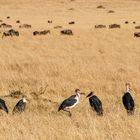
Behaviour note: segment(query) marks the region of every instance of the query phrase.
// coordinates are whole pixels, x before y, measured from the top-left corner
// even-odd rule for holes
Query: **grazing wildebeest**
[[[3,32],[2,39],[5,35],[5,37],[8,36],[12,36],[10,37],[15,36],[19,36],[19,32],[14,30],[15,29],[13,29]]]
[[[134,37],[140,37],[140,32],[135,32],[134,35]]]
[[[76,22],[73,21],[69,22],[69,24],[76,24],[74,23]]]
[[[23,24],[18,26],[20,27],[18,28],[31,28],[32,26],[28,24]]]
[[[45,30],[41,31],[34,31],[33,34],[34,36],[39,35],[45,35],[50,34],[50,30]]]
[[[106,25],[98,24],[100,25],[95,25],[95,28],[106,28]]]
[[[128,114],[133,114],[134,112],[135,107],[134,109],[135,105],[132,95],[131,97],[130,88],[130,84],[128,83],[126,83],[126,92],[125,90],[124,94],[122,98],[122,101],[124,106],[127,111]]]
[[[34,37],[35,35],[39,35],[39,31],[34,31],[33,33]]]
[[[111,10],[109,10],[108,13],[115,13],[115,11]]]
[[[120,25],[118,24],[111,24],[110,26],[109,24],[109,29],[118,28],[120,28]]]
[[[133,25],[134,24],[137,22],[133,21]]]
[[[21,113],[25,110],[26,104],[27,101],[25,96],[23,96],[21,100],[19,100],[17,104],[15,106],[13,110],[13,114],[16,113]]]
[[[50,30],[42,30],[44,31],[40,31],[40,35],[45,35],[50,34]]]
[[[58,109],[58,111],[62,110],[68,112],[69,114],[70,117],[72,115],[70,111],[69,111],[65,109],[70,109],[74,107],[79,103],[80,99],[80,95],[81,93],[79,89],[76,89],[75,91],[75,95],[73,95],[66,99],[62,102]]]
[[[8,109],[6,105],[4,100],[2,99],[0,99],[0,109],[4,110],[7,114],[8,113]]]
[[[57,25],[59,26],[54,26],[54,29],[62,28],[62,26],[61,26]]]
[[[48,20],[48,23],[52,23],[53,21],[52,20]]]
[[[105,9],[105,7],[101,5],[100,5],[95,8],[101,9]]]
[[[10,16],[7,16],[7,19],[10,19]]]
[[[140,29],[140,26],[135,26],[135,29]]]
[[[130,22],[126,21],[125,20],[125,24],[128,24]]]
[[[20,20],[17,20],[16,23],[20,23]]]
[[[95,110],[97,113],[97,115],[101,115],[99,116],[103,115],[103,111],[102,104],[101,100],[95,95],[94,96],[94,92],[91,92],[86,96],[89,97],[89,101],[90,105],[94,111]]]
[[[61,34],[68,35],[73,35],[73,33],[71,29],[65,29],[67,30],[63,30],[62,29]]]
[[[0,28],[12,28],[12,25],[9,25],[5,23],[2,23],[0,26]]]

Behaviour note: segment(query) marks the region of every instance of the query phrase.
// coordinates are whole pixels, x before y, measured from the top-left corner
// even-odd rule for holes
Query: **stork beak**
[[[86,97],[88,98],[89,97],[94,94],[92,93],[94,92],[90,92]]]

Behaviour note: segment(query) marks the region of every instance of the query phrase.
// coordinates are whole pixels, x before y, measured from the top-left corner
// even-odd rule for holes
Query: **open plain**
[[[134,27],[140,25],[140,0],[0,0],[0,20],[4,23],[12,25],[12,28],[19,32],[19,36],[8,36],[1,38],[2,34],[8,28],[0,28],[0,97],[5,100],[9,110],[9,115],[0,110],[0,140],[87,140],[140,140],[140,49],[140,38],[134,37],[134,32],[140,31]],[[104,115],[101,117],[97,116],[90,108],[88,100],[85,95],[81,95],[81,101],[76,107],[71,110],[73,117],[69,117],[66,112],[57,112],[58,108],[61,102],[72,94],[77,87],[87,95],[90,91],[95,91],[96,95],[103,101]],[[135,115],[128,116],[122,104],[122,98],[126,82],[130,82],[132,90],[132,95],[136,104]],[[17,115],[12,115],[12,110],[17,101],[20,99],[20,91],[27,95],[28,101],[27,106],[24,113]],[[39,36],[33,36],[33,32],[37,30],[50,30],[50,34]],[[63,35],[59,32],[64,29],[71,29],[74,35]],[[108,29],[109,24],[119,24],[121,28]],[[32,28],[18,28],[22,24],[30,24]],[[99,24],[106,25],[106,28],[95,29],[94,27]],[[104,7],[97,8],[100,4]],[[18,19],[21,23],[15,23]],[[73,25],[68,23],[74,21]],[[128,21],[127,25],[124,21]],[[115,12],[108,12],[110,10]],[[14,94],[16,90],[17,95]]]

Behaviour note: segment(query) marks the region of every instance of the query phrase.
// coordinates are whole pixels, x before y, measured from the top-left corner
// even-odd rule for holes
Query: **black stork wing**
[[[0,109],[4,110],[7,114],[8,113],[8,109],[6,105],[4,100],[2,99],[0,99]]]
[[[22,99],[15,105],[15,106],[13,110],[13,113],[18,112],[16,113],[20,113],[24,111],[25,109],[26,103],[24,103]]]
[[[123,102],[124,107],[128,110],[133,111],[135,104],[133,99],[130,93],[128,92],[126,92],[123,96],[122,100]]]
[[[66,107],[72,106],[72,105],[78,101],[75,99],[76,95],[73,95],[63,101],[59,107],[58,111],[62,110]]]
[[[98,113],[103,111],[102,107],[102,103],[98,97],[94,95],[95,96],[90,97],[89,100],[91,107],[93,107],[96,112]]]

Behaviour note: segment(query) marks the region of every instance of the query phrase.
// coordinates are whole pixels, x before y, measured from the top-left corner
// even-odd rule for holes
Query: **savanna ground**
[[[7,140],[96,140],[140,140],[140,84],[140,42],[139,38],[134,38],[132,34],[136,31],[133,26],[140,25],[140,1],[135,0],[77,0],[73,1],[67,0],[11,0],[0,0],[0,18],[5,22],[11,25],[20,32],[20,37],[7,37],[0,40],[0,95],[6,102],[10,112],[8,115],[2,111],[0,117],[0,139]],[[72,115],[71,119],[65,112],[57,112],[59,104],[67,97],[73,94],[75,88],[79,88],[83,92],[87,94],[92,90],[96,92],[96,95],[102,100],[104,109],[104,117],[98,117],[90,108],[88,101],[84,95],[82,95],[80,104],[76,107],[72,109]],[[133,90],[132,94],[136,103],[135,116],[128,116],[122,104],[121,99],[124,90],[125,82],[130,82],[131,86]],[[28,102],[26,110],[22,115],[12,115],[12,110],[15,104],[21,97],[15,98],[7,96],[13,91],[20,90],[28,97]],[[94,24],[103,24],[108,25],[112,23],[117,23],[121,25],[121,29],[94,29]],[[57,25],[61,25],[65,29],[69,28],[73,30],[75,36],[68,36],[60,35],[60,29],[53,29]],[[42,30],[44,29],[51,29],[51,35],[34,37],[31,33],[35,30]],[[32,29],[19,29],[16,20],[19,20],[23,23],[27,23],[32,25]],[[103,5],[106,9],[95,9],[99,5]],[[77,23],[69,26],[68,22],[73,20]],[[107,13],[108,10],[114,10],[116,13]],[[52,24],[47,23],[48,20],[53,20]],[[128,19],[129,24],[123,24]],[[6,19],[7,15],[12,18]],[[131,23],[136,20],[136,24]]]

